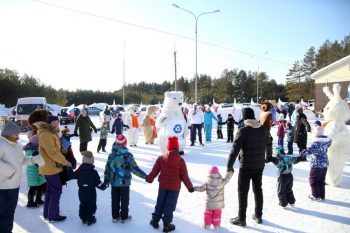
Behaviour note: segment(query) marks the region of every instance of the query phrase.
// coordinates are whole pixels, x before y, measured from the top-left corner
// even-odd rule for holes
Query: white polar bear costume
[[[324,92],[330,100],[327,104],[324,109],[324,117],[327,122],[325,126],[325,134],[331,137],[332,143],[328,150],[329,167],[328,168],[326,180],[327,183],[333,186],[340,186],[344,167],[345,163],[350,157],[350,134],[345,122],[350,119],[350,111],[345,101],[341,99],[340,92],[341,86],[338,84],[333,84],[333,94],[328,86],[323,88]]]
[[[168,137],[172,136],[176,136],[178,138],[180,154],[183,154],[186,144],[186,138],[188,131],[187,124],[182,111],[181,107],[183,103],[183,92],[179,91],[179,92],[174,91],[168,92],[163,93],[165,97],[163,106],[159,117],[156,122],[156,127],[160,129],[159,134],[159,142],[160,148],[163,153],[167,153],[166,144],[167,146]]]
[[[129,113],[126,114],[126,125],[130,126],[129,127],[127,130],[127,137],[128,145],[131,146],[137,146],[138,138],[138,129],[139,127],[138,118],[140,114],[140,111],[138,107],[134,105],[129,108]]]

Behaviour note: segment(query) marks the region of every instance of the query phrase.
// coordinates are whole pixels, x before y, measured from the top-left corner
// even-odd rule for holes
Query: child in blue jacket
[[[127,140],[125,136],[121,134],[122,135],[117,135],[116,140],[112,147],[112,152],[109,156],[108,160],[106,164],[104,175],[104,185],[112,185],[111,199],[112,197],[112,214],[113,222],[118,222],[120,219],[122,223],[128,222],[131,218],[128,213],[130,186],[132,177],[131,173],[135,174],[141,178],[146,179],[146,173],[139,168],[132,154],[128,151],[127,144]]]

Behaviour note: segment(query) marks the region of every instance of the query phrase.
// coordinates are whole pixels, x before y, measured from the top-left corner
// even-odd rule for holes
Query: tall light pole
[[[257,105],[259,102],[259,89],[258,91],[259,87],[259,64],[260,58],[261,58],[267,54],[268,54],[268,51],[266,51],[263,55],[259,56],[256,56],[257,58],[258,67],[257,72],[256,78],[257,86],[257,97],[256,95],[257,101]],[[253,57],[255,56],[250,56]]]
[[[193,13],[192,12],[181,7],[175,4],[172,4],[173,6],[189,13],[195,18],[195,103],[197,103],[198,84],[197,83],[198,78],[197,65],[197,32],[198,18],[202,15],[207,14],[216,13],[220,12],[220,10],[216,10],[208,12],[204,12],[200,14],[197,16]]]

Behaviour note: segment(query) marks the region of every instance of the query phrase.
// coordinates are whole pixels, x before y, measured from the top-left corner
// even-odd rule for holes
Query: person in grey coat
[[[90,118],[87,114],[87,111],[84,109],[82,109],[81,112],[76,121],[74,132],[74,136],[79,136],[80,142],[80,152],[85,151],[87,151],[88,142],[92,141],[91,133],[92,129],[93,129],[95,133],[97,133],[97,129],[93,123],[92,122]],[[79,131],[79,135],[78,135],[78,131]]]
[[[233,175],[232,171],[227,172],[225,177],[223,179],[218,168],[214,165],[209,171],[208,179],[205,183],[200,186],[195,186],[194,189],[195,191],[202,192],[206,191],[207,196],[206,201],[206,208],[204,214],[204,220],[205,226],[204,224],[205,229],[210,229],[212,223],[215,229],[220,228],[221,220],[221,213],[224,206],[224,187],[229,181]]]

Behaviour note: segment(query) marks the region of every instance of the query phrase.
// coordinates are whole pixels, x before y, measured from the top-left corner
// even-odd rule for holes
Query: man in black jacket
[[[227,167],[227,171],[233,171],[233,165],[238,155],[239,156],[240,166],[238,178],[238,189],[239,207],[238,216],[229,220],[233,225],[246,226],[246,218],[247,200],[250,183],[252,179],[255,202],[255,214],[253,214],[253,218],[258,224],[262,223],[263,195],[261,185],[262,187],[262,176],[265,164],[265,151],[268,152],[272,152],[272,143],[269,139],[269,133],[266,128],[255,120],[254,111],[250,108],[243,108],[242,113],[245,126],[238,130],[229,157]],[[266,155],[268,157],[273,156],[272,155]],[[269,150],[265,149],[269,146]]]

